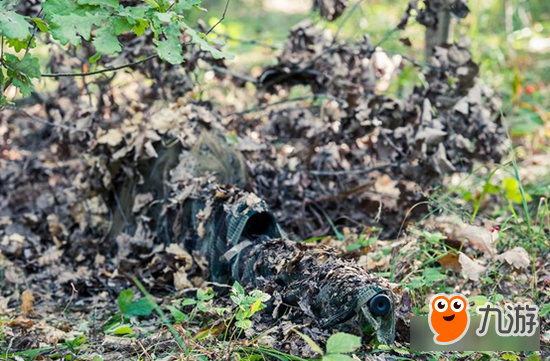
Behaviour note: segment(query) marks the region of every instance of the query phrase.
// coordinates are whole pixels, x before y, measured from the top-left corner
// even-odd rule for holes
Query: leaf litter
[[[439,183],[450,173],[471,171],[474,160],[500,162],[508,146],[493,92],[475,82],[479,67],[472,60],[467,39],[437,48],[424,73],[427,83],[401,100],[380,95],[405,60],[387,55],[366,37],[355,43],[334,42],[334,36],[306,21],[294,27],[276,65],[266,67],[258,79],[258,99],[277,98],[296,85],[309,85],[320,106],[298,103],[296,107],[280,106],[264,112],[223,117],[222,109],[211,103],[183,97],[196,86],[190,78],[178,91],[165,73],[154,80],[168,89],[164,102],[153,101],[158,88],[128,89],[106,88],[114,101],[100,107],[89,107],[72,79],[56,91],[57,106],[49,110],[37,105],[28,110],[70,130],[27,123],[18,113],[3,112],[0,116],[0,258],[5,286],[0,293],[0,309],[11,321],[2,325],[12,351],[39,348],[86,335],[89,344],[100,342],[111,360],[135,354],[135,342],[106,332],[118,297],[131,284],[125,276],[134,272],[164,306],[208,284],[208,261],[203,254],[190,250],[174,235],[185,234],[187,225],[172,221],[186,211],[181,205],[209,188],[220,200],[238,196],[240,190],[227,185],[237,185],[251,192],[245,202],[251,206],[264,199],[292,240],[321,238],[320,242],[335,247],[340,257],[358,261],[355,267],[384,273],[394,269],[396,282],[421,269],[415,257],[428,238],[407,231],[400,236],[398,224],[421,217],[428,209],[419,207],[409,216],[407,210],[426,199],[422,190]],[[441,265],[477,283],[494,265],[492,258],[505,263],[524,276],[532,261],[521,246],[498,254],[495,235],[484,227],[461,224],[456,232],[443,237],[444,244],[461,244],[439,260]],[[260,335],[258,343],[302,356],[315,355],[305,340],[290,330],[298,329],[319,344],[325,342],[331,333],[318,327],[308,311],[311,305],[300,303],[301,312],[286,314],[274,328],[275,315],[258,313],[246,336]],[[406,345],[408,338],[407,319],[413,310],[407,283],[390,286],[399,295],[397,345]],[[168,350],[176,345],[167,332],[145,322],[131,326],[145,349],[161,343]],[[207,154],[194,147],[204,136],[233,145],[233,152]],[[321,14],[333,21],[347,5],[342,1],[317,1]],[[187,68],[224,63],[207,58],[199,49],[189,49]],[[264,289],[271,289],[274,305],[282,305],[286,296],[274,281],[258,279]],[[395,241],[377,241],[348,252],[370,230],[375,238],[402,237]],[[208,203],[198,216],[197,235],[204,236],[202,225],[213,215]],[[209,175],[209,169],[199,169],[195,159],[208,158],[222,174]],[[137,59],[147,48],[135,43],[124,56]],[[455,280],[469,296],[479,292],[471,282]],[[422,24],[430,25],[433,9],[428,7],[418,14]],[[219,309],[231,305],[223,294],[213,301]],[[512,293],[517,286],[512,281],[502,285],[502,294]],[[425,228],[444,232],[445,225],[426,222]],[[204,324],[186,324],[186,328],[197,335]],[[151,71],[165,65],[153,62],[141,71]],[[326,235],[342,229],[347,230],[342,237]],[[223,76],[218,83],[229,86]],[[404,250],[411,256],[399,258]]]

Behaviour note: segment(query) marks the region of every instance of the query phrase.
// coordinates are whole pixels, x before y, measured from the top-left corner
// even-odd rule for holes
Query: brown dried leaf
[[[26,290],[22,293],[21,298],[21,303],[22,301],[21,308],[21,312],[23,316],[28,315],[33,313],[34,311],[33,307],[35,299],[31,291],[30,290]]]
[[[110,129],[107,133],[98,138],[97,142],[100,144],[106,144],[112,147],[114,147],[121,143],[123,139],[123,135],[120,130],[116,129]]]
[[[191,255],[177,244],[174,243],[169,246],[166,250],[166,252],[174,255],[176,259],[185,261],[185,270],[189,270],[191,267],[193,263],[193,259]]]
[[[437,261],[445,271],[447,269],[451,269],[455,272],[460,272],[462,268],[460,263],[459,260],[459,256],[458,254],[453,252],[449,252]]]
[[[473,247],[478,250],[483,252],[486,256],[490,256],[492,257],[495,253],[495,249],[493,243],[498,237],[498,233],[493,233],[489,230],[483,227],[471,225],[468,225],[462,229],[458,232],[457,236],[460,237],[466,238]]]
[[[463,253],[461,251],[459,254],[459,262],[462,268],[464,275],[469,279],[473,281],[478,281],[480,276],[486,272],[486,267],[483,266],[476,261],[471,259]]]
[[[194,287],[194,285],[189,281],[187,271],[186,273],[185,267],[181,267],[178,271],[174,273],[174,286],[176,290],[180,290]]]
[[[529,256],[526,250],[522,247],[516,247],[512,249],[496,256],[496,260],[505,261],[509,264],[518,269],[525,269],[529,266],[530,262]]]

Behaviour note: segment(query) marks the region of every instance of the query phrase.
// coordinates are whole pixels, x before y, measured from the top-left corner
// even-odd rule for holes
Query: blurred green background
[[[483,83],[492,87],[503,99],[502,109],[506,115],[513,135],[534,135],[539,146],[544,147],[541,137],[550,137],[549,115],[550,47],[550,0],[489,0],[468,2],[471,13],[455,27],[454,34],[455,40],[464,34],[471,40],[473,59],[481,65],[480,77]],[[237,41],[229,40],[229,50],[237,55],[231,67],[249,72],[256,66],[274,62],[277,47],[282,47],[291,27],[300,21],[309,18],[321,26],[336,32],[341,25],[339,39],[356,39],[366,34],[376,43],[389,34],[404,13],[408,0],[376,0],[350,1],[346,13],[333,22],[323,21],[317,13],[311,13],[311,0],[231,0],[226,19],[215,31]],[[414,16],[406,30],[392,33],[382,48],[391,54],[396,53],[407,55],[423,61],[424,27],[414,21]],[[420,73],[407,64],[390,90],[400,97],[422,81]],[[226,2],[219,0],[205,0],[203,4],[208,14],[194,14],[213,24],[219,19]],[[413,46],[408,47],[398,40],[407,37]]]

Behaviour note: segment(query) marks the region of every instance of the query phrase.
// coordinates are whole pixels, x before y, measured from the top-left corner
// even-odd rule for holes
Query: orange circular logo
[[[460,340],[467,332],[470,322],[470,316],[468,312],[469,307],[467,298],[460,294],[454,294],[450,295],[442,294],[438,294],[433,297],[429,307],[429,324],[431,329],[434,334],[434,342],[441,345],[446,345],[454,343]]]

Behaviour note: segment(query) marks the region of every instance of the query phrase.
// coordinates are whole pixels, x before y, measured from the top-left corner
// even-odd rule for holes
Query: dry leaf
[[[458,253],[450,252],[448,253],[438,260],[438,262],[444,270],[448,269],[452,269],[455,272],[460,272],[462,268],[460,263],[459,261],[459,257]]]
[[[34,312],[33,307],[35,299],[30,290],[26,290],[22,293],[21,298],[22,305],[21,303],[21,309],[22,315],[28,315],[33,313]]]
[[[460,237],[466,238],[473,247],[478,250],[483,252],[486,256],[490,256],[492,257],[495,253],[495,249],[493,243],[498,237],[498,232],[493,233],[489,230],[483,227],[475,226],[471,225],[467,225],[458,232],[457,236]]]
[[[166,252],[174,255],[176,259],[185,261],[185,270],[189,270],[193,264],[193,260],[191,255],[186,251],[178,245],[174,243],[169,246],[166,250]]]
[[[121,143],[123,139],[123,136],[120,130],[116,129],[110,129],[107,133],[102,136],[98,138],[97,142],[101,144],[106,144],[112,147],[114,147]]]
[[[496,256],[496,260],[505,261],[509,264],[518,269],[525,269],[529,266],[530,262],[529,256],[526,250],[522,247],[516,247],[512,249]]]
[[[154,199],[153,194],[151,193],[146,193],[144,194],[139,194],[135,196],[134,202],[132,210],[133,213],[138,213],[144,207]]]
[[[41,266],[57,263],[62,255],[64,251],[60,249],[59,249],[55,246],[50,246],[38,259],[38,264]]]
[[[473,281],[478,281],[480,276],[486,272],[486,267],[483,266],[476,261],[471,259],[463,253],[461,251],[459,254],[459,262],[462,267],[462,271],[467,278]]]
[[[174,286],[176,290],[180,290],[194,287],[192,283],[189,281],[187,273],[184,267],[180,267],[178,271],[174,273]]]

